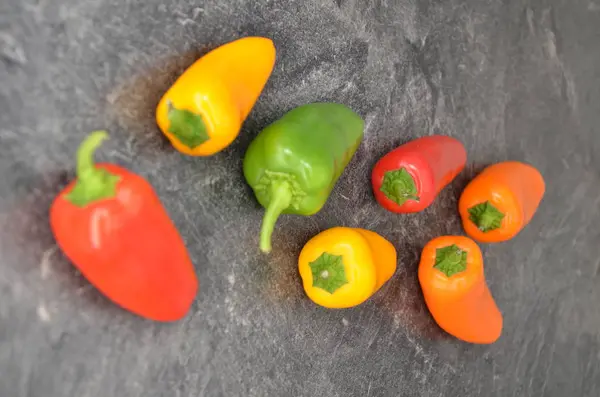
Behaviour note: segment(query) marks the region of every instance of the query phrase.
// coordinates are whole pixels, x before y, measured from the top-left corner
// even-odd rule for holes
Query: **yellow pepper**
[[[309,298],[317,304],[330,308],[347,308],[361,304],[374,294],[394,273],[396,269],[397,254],[393,245],[386,239],[374,232],[360,228],[334,227],[320,233],[307,242],[300,254],[298,263],[300,275],[303,281],[304,290]]]
[[[257,100],[273,70],[276,52],[273,42],[269,38],[257,37],[246,37],[223,45],[217,48],[200,58],[183,73],[164,95],[157,106],[156,115],[157,124],[178,151],[188,155],[207,156],[216,153],[228,146],[238,135],[242,125]]]

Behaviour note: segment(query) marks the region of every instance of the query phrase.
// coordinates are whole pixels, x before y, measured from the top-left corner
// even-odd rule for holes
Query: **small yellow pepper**
[[[396,269],[397,254],[393,245],[386,239],[374,232],[360,228],[334,227],[320,233],[307,242],[300,254],[298,264],[305,291],[308,297],[319,305],[330,308],[347,308],[361,304],[375,293],[394,273]]]
[[[228,146],[238,135],[242,125],[257,100],[273,70],[276,53],[274,45],[270,39],[261,37],[246,37],[223,45],[206,54],[189,67],[177,80],[164,95],[157,106],[156,115],[157,124],[178,151],[188,155],[207,156],[216,153]]]

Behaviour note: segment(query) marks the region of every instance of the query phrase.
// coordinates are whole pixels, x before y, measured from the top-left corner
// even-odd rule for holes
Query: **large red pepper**
[[[389,211],[400,213],[418,212],[428,207],[434,200],[438,193],[456,177],[464,167],[466,162],[466,151],[461,142],[451,137],[438,135],[434,135],[416,139],[401,146],[388,153],[378,161],[372,172],[372,183],[375,197],[380,204]]]
[[[194,300],[198,286],[194,269],[183,241],[150,184],[141,177],[114,164],[93,164],[93,153],[108,136],[105,131],[95,131],[84,140],[77,152],[77,179],[72,182],[55,198],[50,211],[51,227],[58,244],[65,254],[89,281],[110,299],[122,307],[141,316],[158,321],[175,321],[185,316]]]

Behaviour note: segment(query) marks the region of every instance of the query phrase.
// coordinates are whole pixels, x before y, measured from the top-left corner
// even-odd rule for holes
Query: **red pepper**
[[[434,135],[416,139],[401,146],[388,153],[378,161],[372,172],[372,183],[375,197],[380,204],[389,211],[400,213],[418,212],[428,207],[434,200],[438,193],[456,177],[464,167],[466,162],[466,150],[460,141],[448,136]]]
[[[89,135],[80,146],[77,153],[77,179],[71,182],[55,199],[50,210],[50,224],[59,247],[88,280],[106,296],[120,306],[143,317],[159,321],[175,321],[185,316],[194,300],[198,286],[194,269],[183,241],[151,185],[141,177],[114,164],[94,164],[93,153],[108,136],[105,131],[96,131]]]

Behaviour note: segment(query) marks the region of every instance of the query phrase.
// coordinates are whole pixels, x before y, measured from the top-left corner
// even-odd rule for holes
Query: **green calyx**
[[[345,268],[343,263],[342,256],[330,254],[325,252],[315,260],[309,263],[311,270],[313,282],[313,287],[320,288],[332,294],[337,290],[348,282],[345,272]]]
[[[386,196],[388,198],[399,205],[403,205],[406,201],[411,200],[419,201],[418,191],[414,179],[405,168],[400,168],[402,169],[385,172],[381,188],[380,189]]]
[[[467,252],[461,249],[456,244],[436,249],[436,255],[434,268],[444,273],[448,277],[466,270],[467,258]]]
[[[275,225],[280,214],[290,206],[294,207],[298,205],[303,197],[306,195],[296,180],[294,176],[286,173],[276,172],[266,170],[254,189],[258,192],[268,196],[268,203],[264,217],[262,222],[260,238],[260,248],[262,252],[268,253],[272,250],[271,238]]]
[[[468,209],[469,219],[484,233],[500,228],[502,224],[505,214],[500,211],[488,201],[478,204]]]
[[[73,188],[66,196],[67,200],[79,207],[83,207],[94,201],[111,198],[116,195],[116,186],[121,177],[111,173],[104,169],[95,166],[93,157],[96,150],[108,136],[107,131],[95,131],[88,135],[80,145],[77,152],[77,164],[76,168],[77,178],[76,182]]]
[[[191,149],[196,147],[209,140],[209,137],[206,126],[203,119],[199,114],[183,109],[176,109],[169,101],[168,106],[168,118],[170,122],[169,131],[172,134],[182,143]]]

